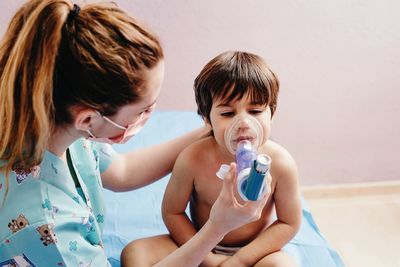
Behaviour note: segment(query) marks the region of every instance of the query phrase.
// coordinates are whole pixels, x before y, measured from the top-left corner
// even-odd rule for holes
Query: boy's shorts
[[[213,253],[222,255],[231,256],[235,254],[241,247],[230,247],[218,245],[212,250]]]

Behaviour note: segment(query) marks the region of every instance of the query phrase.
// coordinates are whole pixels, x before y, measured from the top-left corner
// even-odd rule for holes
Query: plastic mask
[[[225,144],[227,148],[230,153],[235,154],[238,144],[242,141],[248,140],[255,149],[259,148],[263,139],[263,129],[261,125],[253,116],[247,115],[237,114],[233,119],[230,124],[226,129],[224,133],[224,138]]]

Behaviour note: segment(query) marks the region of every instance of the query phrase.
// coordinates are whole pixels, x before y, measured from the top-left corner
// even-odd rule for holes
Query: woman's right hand
[[[236,198],[234,193],[236,189],[237,178],[236,169],[236,164],[231,162],[229,172],[224,176],[222,189],[210,212],[209,222],[220,231],[225,234],[241,226],[259,219],[263,209],[270,195],[271,189],[271,175],[266,176],[267,191],[265,195],[261,200],[255,201],[247,201],[242,204],[240,204]]]

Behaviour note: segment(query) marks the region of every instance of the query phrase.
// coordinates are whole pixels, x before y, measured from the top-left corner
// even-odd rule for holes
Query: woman
[[[108,264],[101,238],[105,212],[102,197],[102,187],[117,191],[126,191],[144,186],[157,180],[170,172],[178,153],[190,143],[208,134],[208,130],[204,127],[169,142],[119,156],[111,147],[110,143],[123,143],[138,132],[150,116],[160,92],[164,72],[163,53],[158,39],[134,19],[114,5],[100,4],[88,4],[81,8],[67,0],[32,0],[21,7],[11,21],[0,48],[0,186],[0,196],[2,200],[0,211],[0,265],[24,262],[34,266],[104,266]],[[205,226],[191,241],[157,264],[161,266],[197,266],[208,252],[231,230],[258,218],[265,201],[239,205],[233,195],[233,186],[235,178],[235,165],[232,164],[219,197]],[[158,162],[149,166],[148,162]]]

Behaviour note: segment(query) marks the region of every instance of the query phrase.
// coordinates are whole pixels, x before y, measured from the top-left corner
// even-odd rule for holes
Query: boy
[[[222,182],[215,174],[221,165],[234,161],[234,155],[228,151],[224,135],[232,120],[243,120],[236,142],[246,139],[254,143],[254,137],[247,133],[246,118],[251,117],[257,121],[262,132],[258,153],[268,154],[272,160],[270,174],[272,179],[270,185],[271,194],[259,220],[232,231],[224,237],[216,248],[204,260],[201,266],[296,266],[293,260],[280,249],[295,236],[301,222],[301,206],[296,165],[289,153],[280,145],[268,139],[273,115],[276,109],[279,86],[278,80],[268,66],[258,55],[242,52],[225,52],[212,60],[206,65],[196,79],[194,86],[199,115],[212,127],[212,135],[189,146],[180,154],[176,162],[164,196],[162,208],[164,221],[174,241],[180,246],[189,240],[203,225],[207,220],[212,206],[221,191]],[[184,211],[190,201],[191,221]],[[240,199],[238,192],[235,198]]]

